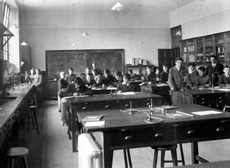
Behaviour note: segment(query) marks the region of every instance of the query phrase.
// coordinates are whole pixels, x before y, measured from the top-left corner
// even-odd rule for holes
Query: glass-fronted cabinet
[[[215,54],[214,53],[213,40],[212,36],[206,36],[208,37],[204,37],[205,43],[205,61],[206,63],[210,62],[211,55]]]
[[[195,62],[195,43],[194,38],[193,40],[189,40],[187,41],[188,53],[187,58],[188,62]]]
[[[180,43],[180,49],[181,55],[186,63],[190,62],[194,62],[198,64],[205,64],[210,63],[210,60],[212,55],[216,55],[219,62],[225,65],[226,64],[230,65],[230,32],[222,32],[224,33],[220,33],[206,36],[202,37],[198,37],[193,39],[182,40]]]
[[[215,47],[216,55],[218,59],[219,62],[221,63],[225,63],[225,57],[224,42],[224,34],[218,34],[216,35],[215,36]]]
[[[204,63],[204,54],[203,51],[204,53],[203,46],[203,42],[204,44],[203,39],[204,38],[197,38],[196,41],[197,57],[197,61],[195,62],[200,63]]]

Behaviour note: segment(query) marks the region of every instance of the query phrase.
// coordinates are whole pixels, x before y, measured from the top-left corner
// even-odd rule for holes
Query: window
[[[9,5],[5,2],[4,2],[3,17],[3,25],[7,28],[9,28],[9,23],[10,9]],[[8,38],[7,36],[3,36],[3,44],[5,44],[3,47],[3,59],[5,60],[9,60],[9,49]]]

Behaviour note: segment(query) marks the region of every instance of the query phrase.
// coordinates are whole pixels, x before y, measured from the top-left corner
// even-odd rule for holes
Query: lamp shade
[[[28,44],[24,41],[20,44],[23,46],[27,46]]]
[[[118,2],[110,9],[116,11],[120,11],[126,8],[119,2]]]

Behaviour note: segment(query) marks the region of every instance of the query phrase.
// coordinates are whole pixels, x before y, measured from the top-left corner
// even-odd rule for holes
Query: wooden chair
[[[29,150],[27,148],[21,147],[12,147],[11,149],[10,147],[6,155],[7,159],[7,168],[14,168],[14,159],[22,158],[23,160],[23,164],[25,168],[28,168],[27,158],[25,157],[29,154]],[[19,167],[18,165],[17,167]]]

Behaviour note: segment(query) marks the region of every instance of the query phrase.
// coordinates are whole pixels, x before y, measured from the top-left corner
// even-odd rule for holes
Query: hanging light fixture
[[[179,7],[180,9],[179,4],[179,0],[177,0],[177,10],[178,22],[179,26],[180,24],[180,18]],[[182,34],[181,30],[178,30],[175,34],[175,35],[179,36],[183,35]]]
[[[28,45],[25,41],[25,37],[24,24],[24,17],[23,13],[24,15],[23,8],[22,6],[22,32],[23,42],[20,44],[23,46],[27,46]],[[23,7],[24,5],[24,0],[23,1]]]
[[[90,36],[89,35],[86,30],[86,4],[84,0],[84,7],[85,17],[85,21],[84,19],[85,23],[85,30],[83,34],[81,35],[84,37]]]
[[[75,22],[75,4],[73,4],[73,23],[74,35],[74,39],[72,45],[72,46],[76,46],[77,44],[75,42],[76,38],[76,34],[75,29],[76,29]]]
[[[119,2],[117,2],[111,9],[111,10],[116,11],[120,11],[126,8]]]
[[[141,31],[141,6],[139,3],[139,42],[137,43],[142,44],[143,44],[142,40]]]

